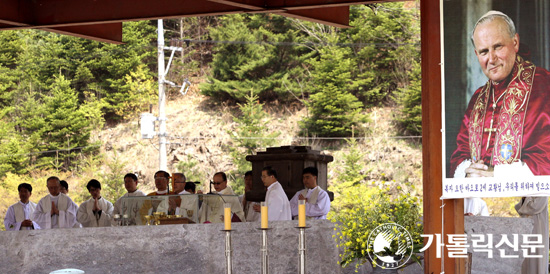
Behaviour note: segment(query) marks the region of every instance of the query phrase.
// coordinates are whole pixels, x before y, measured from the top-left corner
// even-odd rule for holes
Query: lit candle
[[[224,229],[227,230],[231,230],[231,204],[229,203],[225,203],[224,206]]]
[[[306,227],[306,207],[305,200],[299,200],[298,207],[298,219],[299,223],[298,226],[301,227]]]
[[[268,227],[268,208],[266,202],[261,202],[261,228],[263,229],[267,229]]]

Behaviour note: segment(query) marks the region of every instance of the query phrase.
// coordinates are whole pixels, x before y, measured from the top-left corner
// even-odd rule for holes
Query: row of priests
[[[79,206],[74,203],[70,197],[61,191],[62,187],[60,179],[54,176],[49,177],[46,181],[49,194],[45,196],[36,204],[29,200],[32,194],[32,185],[23,182],[18,187],[20,201],[9,207],[4,220],[5,230],[20,230],[111,226],[120,225],[118,221],[123,215],[129,225],[141,225],[146,223],[144,215],[150,215],[154,211],[160,211],[172,215],[183,215],[193,222],[208,223],[216,223],[223,222],[224,214],[224,204],[231,204],[232,221],[247,221],[252,222],[260,220],[260,207],[259,203],[247,201],[245,194],[237,197],[228,183],[226,174],[222,172],[215,173],[211,182],[215,190],[205,196],[200,202],[196,195],[182,196],[188,194],[195,194],[195,184],[191,182],[185,182],[185,176],[181,173],[175,173],[171,176],[167,171],[157,171],[154,177],[157,190],[146,195],[141,191],[137,189],[138,179],[135,174],[129,173],[124,176],[124,185],[127,192],[113,204],[101,196],[101,183],[94,179],[90,180],[87,185],[91,198]],[[317,186],[317,170],[314,166],[303,170],[303,183],[306,188],[298,193],[289,201],[277,179],[276,171],[270,167],[266,167],[262,172],[262,181],[267,189],[266,199],[269,221],[289,220],[298,216],[298,200],[306,200],[306,214],[308,218],[325,219],[330,209],[330,200],[326,191]],[[153,206],[150,200],[131,197],[159,196],[170,195]],[[252,173],[248,171],[245,175],[245,190],[250,190],[252,183]],[[167,187],[172,178],[173,190],[169,192]]]

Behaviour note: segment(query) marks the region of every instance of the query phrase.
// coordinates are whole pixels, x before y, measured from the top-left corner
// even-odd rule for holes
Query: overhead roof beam
[[[209,0],[209,1],[232,6],[251,10],[253,13],[268,12],[278,14],[285,16],[342,28],[349,28],[349,6],[352,5],[397,1],[398,0],[382,1],[361,1],[339,0],[298,0],[294,1],[276,0]]]
[[[267,12],[295,18],[314,22],[333,26],[343,28],[349,27],[349,6],[347,5],[335,4],[333,0],[318,0],[315,2],[319,5],[311,5],[311,3],[303,3],[300,1],[295,1],[288,4],[284,1],[272,0],[209,0],[209,1],[251,10],[254,13],[262,13]]]
[[[37,0],[24,2],[33,3],[25,10],[12,8],[12,11],[19,15],[12,15],[9,17],[4,16],[6,12],[0,12],[0,20],[4,20],[4,24],[11,22],[16,22],[2,28],[3,29],[46,28],[54,28],[81,25],[87,25],[111,23],[116,23],[125,21],[148,20],[163,18],[176,18],[194,16],[219,15],[233,13],[242,13],[247,10],[244,9],[203,0],[159,0],[155,1],[145,0]],[[28,16],[19,16],[26,13],[32,13],[32,17]],[[12,2],[17,0],[8,0]]]
[[[266,1],[264,0],[209,0],[210,2],[214,2],[226,5],[243,8],[243,9],[247,9],[253,11],[265,10],[266,8]]]
[[[374,0],[369,1],[359,0],[355,1],[351,0],[297,0],[293,1],[281,0],[207,0],[209,1],[232,6],[253,10],[264,10],[268,11],[274,9],[294,10],[323,8],[334,7],[339,7],[355,5],[389,2],[394,2],[413,1],[411,0]]]
[[[13,26],[29,26],[25,23],[23,23],[31,20],[33,14],[29,11],[31,3],[31,1],[6,0],[5,0],[2,0],[0,12],[0,23],[3,24]]]
[[[318,23],[332,26],[342,28],[349,28],[349,6],[342,6],[340,7],[335,7],[312,9],[296,10],[288,11],[281,13],[276,13],[285,16]]]
[[[42,30],[89,39],[105,42],[118,44],[122,44],[122,23],[118,22],[119,23],[98,24],[79,26],[72,26],[48,28],[41,28]],[[6,0],[2,0],[2,9],[0,9],[0,29],[7,29],[16,27],[21,28],[34,28],[32,24],[34,15],[33,8],[30,1]]]
[[[43,29],[45,30],[57,33],[74,36],[82,38],[94,40],[102,42],[112,43],[117,44],[122,44],[122,21],[117,23],[98,24],[92,25],[60,27]]]
[[[234,13],[273,13],[291,17],[339,27],[348,27],[349,21],[349,6],[353,5],[386,2],[397,2],[397,0],[377,1],[327,0],[181,0],[36,0],[2,0],[2,7],[0,11],[0,30],[34,28],[107,42],[116,43],[121,43],[122,37],[122,28],[120,23],[126,21],[162,19],[229,14]]]
[[[148,0],[37,0],[30,1],[11,0],[3,0],[0,16],[0,23],[6,24],[0,29],[45,28],[53,28],[80,25],[99,24],[138,20],[163,19],[196,16],[218,15],[231,13],[262,12],[275,12],[314,9],[333,7],[342,7],[351,5],[382,2],[389,1],[362,1],[340,0],[298,0],[294,1],[274,0],[161,0],[154,1]],[[302,14],[323,13],[318,9],[316,12],[305,12]],[[301,16],[307,20],[307,16],[295,14],[295,18]]]

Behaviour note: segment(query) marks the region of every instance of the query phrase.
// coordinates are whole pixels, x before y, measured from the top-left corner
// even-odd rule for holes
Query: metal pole
[[[261,250],[262,258],[262,274],[267,274],[269,273],[268,260],[268,246],[267,233],[267,229],[262,229],[262,246]]]
[[[227,274],[231,274],[232,272],[232,257],[231,259],[232,253],[231,236],[231,232],[230,230],[226,230],[225,233],[226,233],[225,238],[225,243],[226,243],[225,247],[226,267],[227,270],[226,271]]]
[[[166,128],[165,106],[166,102],[165,89],[165,73],[164,44],[163,21],[161,18],[158,22],[158,74],[159,96],[159,160],[159,170],[167,170]]]
[[[299,274],[305,274],[306,272],[306,254],[305,231],[305,227],[300,227],[299,230],[300,230],[299,239]]]

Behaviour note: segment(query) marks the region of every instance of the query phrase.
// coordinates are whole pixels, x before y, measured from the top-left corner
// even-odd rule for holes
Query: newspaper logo
[[[385,223],[372,230],[368,238],[368,253],[369,257],[373,263],[380,267],[388,269],[393,269],[398,268],[406,264],[412,255],[413,249],[413,240],[411,234],[401,225],[394,223]]]

